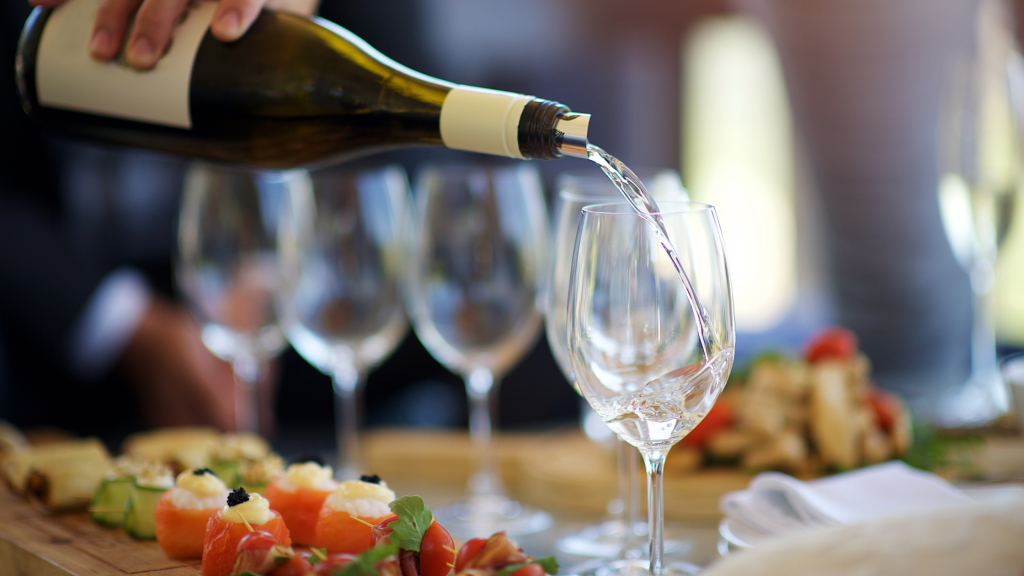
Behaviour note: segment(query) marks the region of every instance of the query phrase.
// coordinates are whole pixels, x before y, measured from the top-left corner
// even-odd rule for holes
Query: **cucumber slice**
[[[241,463],[237,460],[216,460],[210,462],[208,467],[228,488],[235,489],[239,487],[240,483],[240,477]]]
[[[126,533],[134,538],[142,540],[155,540],[155,508],[166,488],[142,486],[133,483],[129,491],[129,495],[125,508],[123,527]]]
[[[130,477],[105,478],[98,487],[91,504],[91,517],[94,522],[101,525],[113,527],[121,527],[124,521],[125,508],[134,479]]]

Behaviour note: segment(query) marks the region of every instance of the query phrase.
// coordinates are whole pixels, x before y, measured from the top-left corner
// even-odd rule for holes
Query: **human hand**
[[[175,25],[190,0],[101,0],[99,5],[90,40],[89,51],[94,58],[101,60],[109,60],[117,56],[121,49],[122,43],[126,43],[125,57],[130,66],[139,69],[148,69],[154,67],[170,40]],[[225,42],[235,41],[245,33],[255,20],[264,6],[309,16],[314,12],[318,2],[314,0],[225,0],[219,0],[211,25],[211,33],[218,39]],[[29,0],[31,4],[52,8],[66,0]],[[135,15],[134,25],[128,30],[128,21],[134,11]]]
[[[234,430],[237,388],[231,366],[213,355],[203,346],[199,327],[183,307],[155,297],[119,361],[119,368],[132,384],[138,398],[144,422],[151,426],[212,425],[224,430]],[[261,414],[261,422],[270,427],[270,411]],[[270,393],[261,393],[261,404],[267,407]]]

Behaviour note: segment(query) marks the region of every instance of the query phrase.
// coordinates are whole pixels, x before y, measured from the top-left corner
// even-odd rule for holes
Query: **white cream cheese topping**
[[[226,489],[217,494],[209,496],[200,496],[190,490],[180,487],[170,489],[167,496],[175,507],[179,509],[202,510],[220,509],[230,491]]]
[[[227,489],[224,483],[214,474],[206,472],[197,475],[193,469],[189,469],[178,475],[176,481],[176,486],[192,493],[199,498],[206,498],[215,496],[219,496],[225,493]]]
[[[360,518],[378,518],[392,514],[388,504],[397,498],[395,494],[385,483],[377,484],[360,481],[347,481],[339,484],[337,489],[325,501],[325,505],[336,511],[343,511]]]
[[[301,488],[312,490],[335,490],[338,484],[333,479],[333,468],[328,465],[322,466],[313,462],[292,464],[288,467],[283,477],[278,480],[277,487],[288,492],[293,492]]]
[[[234,506],[224,506],[221,512],[222,517],[229,522],[238,523],[243,523],[247,521],[250,525],[261,525],[271,520],[274,516],[270,508],[269,502],[258,493],[250,493],[248,501]]]
[[[174,478],[170,471],[167,467],[160,465],[148,465],[141,470],[136,478],[136,485],[145,487],[170,489],[174,486]]]

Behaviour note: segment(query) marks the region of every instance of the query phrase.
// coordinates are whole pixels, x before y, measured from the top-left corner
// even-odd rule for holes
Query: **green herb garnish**
[[[377,563],[398,552],[398,546],[393,543],[377,546],[357,556],[348,564],[341,569],[332,572],[331,576],[380,576],[376,566]]]
[[[554,556],[546,556],[548,557],[539,558],[524,562],[507,566],[496,572],[495,576],[509,576],[518,569],[531,564],[536,564],[541,566],[546,574],[557,574],[559,566]]]
[[[315,567],[319,562],[326,559],[327,553],[326,548],[311,548],[310,550],[312,555],[307,560],[310,564],[310,565]]]
[[[392,531],[390,538],[391,542],[397,544],[400,549],[419,552],[423,537],[433,520],[432,512],[425,504],[422,498],[414,495],[401,497],[390,503],[389,508],[400,518],[388,524]]]

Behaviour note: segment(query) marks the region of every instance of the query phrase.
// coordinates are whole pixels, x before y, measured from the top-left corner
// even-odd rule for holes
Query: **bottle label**
[[[446,96],[440,115],[440,133],[444,145],[449,148],[522,159],[518,141],[518,125],[526,104],[532,100],[532,96],[464,86],[455,86]]]
[[[192,125],[189,107],[189,93],[192,68],[199,46],[209,27],[216,7],[216,2],[204,1],[190,2],[177,26],[165,54],[152,70],[140,71],[128,66],[122,55],[107,63],[94,60],[88,53],[91,32],[99,0],[69,0],[52,10],[38,46],[36,79],[39,104],[44,106],[189,129]]]

